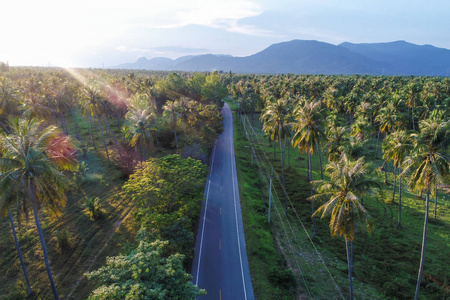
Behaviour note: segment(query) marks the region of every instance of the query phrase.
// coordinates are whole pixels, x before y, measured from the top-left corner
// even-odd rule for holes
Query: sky
[[[10,65],[80,67],[109,67],[135,61],[139,58],[168,57],[174,59],[184,55],[215,54],[226,54],[236,56],[246,56],[259,52],[272,44],[297,39],[322,41],[336,45],[343,42],[362,43],[387,42],[401,40],[421,45],[430,44],[438,47],[450,49],[450,1],[446,0],[237,0],[31,0],[13,0],[2,3],[0,21],[0,62],[6,62]]]

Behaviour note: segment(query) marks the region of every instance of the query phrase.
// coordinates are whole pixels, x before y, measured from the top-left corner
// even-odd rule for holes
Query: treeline
[[[209,152],[218,134],[222,132],[222,119],[220,110],[227,92],[218,73],[150,73],[76,69],[19,68],[11,67],[0,70],[0,118],[1,134],[0,157],[0,211],[8,216],[13,229],[15,221],[20,220],[32,209],[44,255],[45,265],[55,299],[59,298],[57,284],[53,278],[47,253],[46,237],[41,229],[39,215],[51,211],[58,218],[66,201],[66,193],[75,193],[89,186],[89,161],[102,161],[104,168],[117,168],[126,182],[123,188],[123,195],[134,209],[135,223],[142,228],[133,249],[128,249],[123,256],[111,258],[103,268],[85,276],[98,279],[101,285],[90,297],[94,299],[106,297],[140,299],[194,298],[202,292],[192,285],[188,271],[193,256],[194,229],[200,210]],[[93,223],[110,217],[104,214],[104,196],[78,199],[82,208],[90,214]],[[26,280],[27,292],[30,296],[33,292],[31,287],[38,284],[30,282],[14,228],[14,239]],[[56,237],[61,252],[70,241],[68,229],[61,229]],[[110,274],[115,274],[116,281],[111,279]],[[177,275],[171,276],[169,270]],[[24,295],[19,292],[11,294]]]
[[[229,82],[229,92],[238,103],[240,113],[249,114],[252,122],[254,113],[259,113],[263,128],[273,145],[279,147],[286,217],[288,212],[285,178],[285,153],[287,147],[295,147],[302,153],[306,153],[308,158],[308,178],[310,185],[311,216],[313,220],[312,237],[316,235],[316,217],[330,217],[331,236],[344,236],[348,262],[349,294],[353,299],[353,241],[357,233],[365,230],[372,231],[376,225],[364,205],[364,199],[384,200],[380,193],[385,185],[391,185],[392,196],[385,202],[398,205],[397,227],[402,228],[402,181],[407,183],[409,191],[419,196],[425,195],[425,216],[421,257],[415,293],[416,300],[419,294],[424,265],[430,202],[434,199],[434,219],[438,218],[437,214],[438,192],[443,190],[450,182],[449,168],[450,162],[448,147],[450,142],[450,78],[424,77],[342,76],[276,75],[272,76],[228,75],[224,76]],[[313,180],[311,155],[318,155],[320,180]],[[384,163],[377,171],[371,167],[371,163],[382,157]],[[393,182],[388,182],[388,167],[392,167]],[[384,181],[378,180],[377,173],[384,172]],[[327,155],[322,162],[322,151]]]

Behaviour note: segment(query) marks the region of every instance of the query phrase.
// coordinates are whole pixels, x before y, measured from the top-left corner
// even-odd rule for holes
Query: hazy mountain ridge
[[[347,42],[337,45],[311,40],[293,40],[272,45],[258,53],[244,57],[235,57],[227,55],[217,55],[209,54],[193,56],[184,56],[175,60],[161,57],[149,59],[142,57],[134,63],[122,64],[114,68],[131,69],[192,71],[210,71],[221,70],[225,72],[230,71],[240,73],[271,74],[277,73],[347,75],[355,74],[384,75],[450,76],[450,50],[429,45],[417,45],[403,41],[384,43],[369,43],[355,44]]]

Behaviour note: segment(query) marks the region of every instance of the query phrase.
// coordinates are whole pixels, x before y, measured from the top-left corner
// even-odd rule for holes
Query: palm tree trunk
[[[385,185],[388,185],[387,176],[387,163],[385,159],[382,167],[384,169]]]
[[[67,134],[68,134],[68,132],[67,128],[65,124],[64,114],[60,111],[59,114],[60,119],[61,123],[61,127],[62,127],[64,133]]]
[[[178,148],[178,142],[176,130],[174,127],[173,131],[174,129],[174,133],[176,144],[176,148]]]
[[[346,239],[345,238],[346,249],[348,265],[348,274],[349,282],[350,300],[353,300],[353,285],[352,280],[353,262],[351,252],[351,250],[349,246],[349,243],[353,243],[351,240],[351,242]]]
[[[29,187],[31,196],[33,201],[33,208],[35,221],[39,236],[41,244],[44,257],[44,260],[47,272],[51,285],[52,290],[54,297],[55,300],[59,300],[59,298],[56,287],[49,264],[47,250],[45,241],[40,223],[38,214],[36,193],[34,187],[33,179],[31,179]]]
[[[92,120],[91,116],[92,115],[88,114],[88,130],[91,137],[92,142],[95,150],[97,150],[94,137],[93,135]]]
[[[80,139],[78,129],[78,125],[75,114],[72,108],[70,108],[70,111],[74,122],[76,135],[77,140],[79,140]]]
[[[276,153],[275,149],[276,149],[275,143],[273,143],[273,148],[274,160],[276,160]]]
[[[155,130],[155,136],[156,146],[158,146],[159,142],[158,143],[158,138],[157,131],[158,133],[157,129],[156,124],[156,119],[153,119],[154,126]]]
[[[314,194],[313,192],[312,177],[312,167],[311,156],[311,152],[309,149],[308,154],[309,170],[310,188],[311,196],[315,195]],[[313,236],[311,237],[315,238],[316,232],[316,227],[315,216],[312,217],[313,223]],[[314,213],[315,212],[314,207],[314,200],[311,201],[312,209],[312,213]]]
[[[376,156],[378,153],[378,146],[379,142],[380,130],[379,130],[377,135],[376,150]]]
[[[0,121],[0,125],[3,129],[5,132],[5,133],[9,133],[8,129],[6,128],[4,124]]]
[[[395,165],[394,163],[394,177],[393,190],[392,199],[392,203],[394,203],[395,199],[396,181],[397,173],[397,171],[396,173],[397,169]]]
[[[10,211],[8,211],[8,215],[11,225],[14,239],[16,250],[18,254],[22,269],[26,280],[28,295],[30,295],[33,293],[31,288],[27,271],[23,258],[18,241],[15,228],[13,219],[12,215]]]
[[[291,150],[290,152],[291,144],[289,139],[288,146],[288,168],[291,168],[291,161],[290,156],[291,158],[290,154]],[[285,146],[286,148],[286,144],[285,142]]]
[[[402,190],[402,179],[400,175],[399,180],[399,197],[398,218],[398,227],[402,227],[401,222],[401,212],[402,208],[401,204]],[[399,173],[401,173],[401,169],[400,168]]]
[[[284,196],[285,204],[285,214],[287,218],[288,207],[287,200],[286,186],[285,182],[284,165],[284,155],[283,146],[281,138],[279,138],[280,152],[281,157],[282,173],[283,192]]]
[[[109,131],[110,139],[112,134],[112,137],[114,141],[116,146],[118,146],[118,143],[115,136],[113,132],[105,115],[103,115],[104,120],[107,127]]]
[[[430,187],[427,187],[426,202],[426,207],[424,225],[423,237],[422,244],[421,257],[417,283],[416,287],[415,296],[414,300],[418,300],[421,280],[422,275],[425,256],[426,241],[427,229],[429,210],[429,203],[430,191]]]
[[[316,148],[318,153],[320,166],[321,178],[322,181],[323,179],[323,170],[322,163],[321,154],[320,147],[317,141],[316,142]]]
[[[115,112],[116,118],[116,123],[118,131],[119,138],[121,137],[120,122],[120,116],[116,108]]]
[[[109,156],[108,150],[104,135],[102,127],[99,119],[97,114],[95,114],[96,118],[97,121],[100,128],[101,133],[103,141],[103,142],[105,149],[108,161],[110,159]]]
[[[140,147],[141,149],[140,154],[141,162],[142,164],[146,156],[145,150],[145,146],[144,143],[141,142],[141,147]]]
[[[437,183],[435,186],[435,192],[434,207],[434,218],[436,221],[437,213]]]

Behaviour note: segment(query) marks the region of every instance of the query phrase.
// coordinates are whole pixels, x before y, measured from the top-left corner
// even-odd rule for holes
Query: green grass
[[[259,156],[269,158],[264,164],[255,159],[255,165],[250,165],[250,150],[241,142],[236,143],[236,153],[245,152],[247,156],[244,160],[237,160],[238,167],[244,174],[259,169],[266,174],[254,174],[265,192],[252,193],[252,196],[241,198],[242,202],[257,203],[256,211],[260,210],[261,218],[247,217],[254,222],[251,226],[275,237],[283,260],[291,267],[296,276],[298,285],[297,294],[318,299],[340,298],[336,288],[332,288],[335,281],[344,297],[348,297],[347,266],[344,241],[342,237],[330,237],[328,225],[329,219],[317,220],[317,235],[312,244],[302,226],[300,220],[310,235],[312,230],[311,213],[311,202],[305,199],[309,196],[309,185],[307,181],[307,161],[304,153],[299,157],[298,151],[291,151],[290,166],[286,152],[286,188],[294,207],[290,206],[288,219],[276,217],[276,208],[282,216],[284,209],[284,200],[274,205],[272,211],[273,221],[270,229],[263,224],[267,219],[268,180],[263,178],[269,174],[271,168],[264,170],[264,165],[272,164],[276,173],[281,174],[279,149],[275,147],[276,159],[273,158],[273,149],[260,131],[261,125],[256,115],[253,123],[257,136],[253,141]],[[357,233],[354,245],[354,278],[355,298],[360,299],[411,299],[414,295],[420,258],[425,202],[409,192],[404,179],[402,197],[402,228],[397,227],[398,204],[386,204],[384,200],[392,198],[392,186],[383,186],[383,194],[381,198],[367,196],[363,203],[376,223],[376,229],[370,236],[366,233]],[[424,272],[420,294],[420,299],[450,299],[450,271],[448,259],[450,255],[450,212],[448,200],[449,195],[439,190],[438,197],[438,216],[436,221],[432,220],[433,215],[430,202],[430,216]],[[313,179],[320,179],[319,160],[316,153],[313,157]],[[366,156],[375,158],[376,140],[371,140],[366,149]],[[239,179],[241,185],[255,188],[256,183],[241,175]],[[252,264],[258,265],[257,258],[253,259],[249,257],[252,275],[262,270],[255,268]],[[256,293],[266,293],[264,284],[254,283]],[[372,166],[374,171],[382,165],[382,159],[373,159]],[[388,182],[393,183],[393,166],[388,164]],[[384,173],[375,175],[380,183],[384,183]],[[282,199],[281,186],[275,185],[278,194]],[[235,131],[239,134],[240,122],[235,122]],[[254,281],[265,275],[258,274]],[[268,274],[268,267],[261,272]],[[324,167],[327,160],[322,158]],[[398,201],[398,189],[395,200]],[[249,238],[246,227],[246,238]]]
[[[257,170],[250,165],[251,158],[248,149],[248,144],[239,125],[234,117],[234,136],[236,155],[237,172],[244,228],[246,239],[247,251],[255,296],[259,299],[292,299],[295,291],[292,283],[293,277],[283,257],[278,253],[275,241],[271,233],[271,227],[267,220],[266,207],[262,199],[261,179]]]

